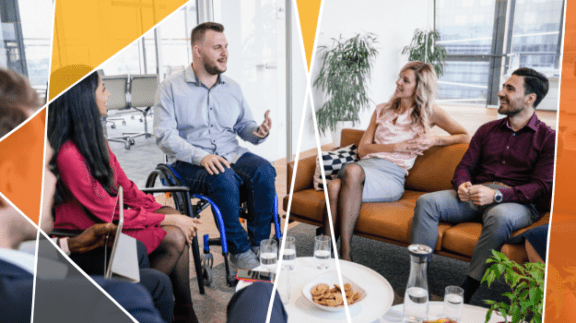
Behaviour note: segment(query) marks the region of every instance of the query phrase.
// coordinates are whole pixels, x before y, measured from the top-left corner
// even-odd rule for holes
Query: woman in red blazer
[[[93,72],[50,104],[48,110],[48,139],[55,152],[50,164],[58,179],[56,192],[54,200],[55,228],[84,230],[96,223],[107,223],[118,218],[117,195],[118,187],[122,186],[124,191],[124,204],[129,208],[124,211],[125,219],[123,229],[124,233],[145,243],[149,255],[151,267],[161,271],[169,276],[173,285],[175,296],[175,319],[183,318],[187,321],[194,321],[189,279],[189,251],[188,246],[196,233],[198,220],[182,215],[172,208],[162,206],[151,196],[140,191],[133,182],[128,179],[108,145],[101,122],[101,116],[107,115],[107,101],[110,94],[97,73]],[[68,73],[79,72],[62,69],[52,74],[52,79],[66,77]]]

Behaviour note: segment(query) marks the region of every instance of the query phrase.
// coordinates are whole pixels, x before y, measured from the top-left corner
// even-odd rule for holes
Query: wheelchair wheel
[[[130,150],[131,145],[130,144],[128,141],[125,145],[125,149],[128,150]]]
[[[133,138],[129,139],[129,141],[130,145],[134,145],[135,144],[135,140]]]
[[[113,125],[112,123],[110,127],[113,129],[117,128],[116,127],[116,126],[113,122]]]
[[[213,279],[212,269],[208,267],[203,267],[202,273],[205,287],[206,286],[211,286]]]
[[[202,274],[204,281],[204,285],[206,286],[210,286],[213,280],[213,272],[212,274],[213,260],[214,262],[213,255],[210,253],[204,253],[203,255],[202,268]]]

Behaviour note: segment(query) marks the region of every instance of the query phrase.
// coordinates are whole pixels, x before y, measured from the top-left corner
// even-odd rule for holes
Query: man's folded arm
[[[174,156],[178,160],[197,165],[200,165],[202,159],[210,154],[191,144],[179,135],[175,113],[174,101],[171,90],[163,82],[158,88],[154,110],[154,132],[157,144],[163,152],[170,156]]]

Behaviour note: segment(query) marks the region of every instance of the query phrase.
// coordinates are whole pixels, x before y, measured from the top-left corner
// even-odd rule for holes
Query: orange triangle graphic
[[[136,1],[87,0],[58,0],[56,2],[51,73],[66,66],[83,65],[93,69],[141,36],[163,19],[184,4],[187,0]],[[74,75],[66,78],[51,78],[49,98],[52,99],[83,76]]]
[[[36,224],[38,224],[41,199],[44,142],[46,115],[46,107],[41,112],[29,120],[21,127],[3,139],[0,144],[0,192],[8,199]]]
[[[319,15],[321,0],[297,0],[298,11],[300,19],[301,29],[302,34],[303,38],[307,62],[308,70],[310,70],[311,61],[317,26]]]

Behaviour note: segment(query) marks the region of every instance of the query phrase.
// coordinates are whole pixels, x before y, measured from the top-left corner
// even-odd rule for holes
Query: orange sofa
[[[363,203],[354,233],[364,237],[403,246],[408,246],[410,242],[410,234],[415,204],[419,196],[426,193],[440,190],[451,189],[451,180],[455,170],[467,149],[467,143],[441,147],[435,147],[426,151],[423,156],[418,157],[406,180],[405,187],[405,192],[400,200],[395,202]],[[298,166],[290,215],[290,220],[295,220],[306,223],[322,226],[322,219],[325,206],[324,191],[315,191],[313,187],[313,177],[316,165],[316,156],[300,159]],[[478,223],[464,223],[456,224],[440,223],[438,241],[434,253],[466,261],[470,261],[475,246],[481,233],[482,225]],[[520,263],[527,261],[526,253],[523,246],[506,244],[501,250],[510,258]],[[341,139],[341,146],[344,147],[354,143],[358,145],[364,131],[351,129],[343,129]],[[549,222],[550,214],[546,213],[530,226],[512,233],[515,235],[529,229]],[[293,178],[294,162],[290,162],[287,169],[287,178],[288,192]],[[288,200],[288,195],[283,200],[284,208],[287,212]]]

